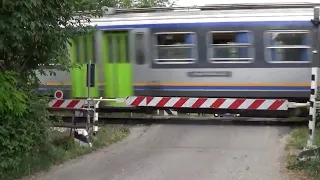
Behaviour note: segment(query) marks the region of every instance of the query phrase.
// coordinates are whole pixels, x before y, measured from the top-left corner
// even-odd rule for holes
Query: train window
[[[291,31],[272,31],[266,32],[265,36],[266,52],[266,59],[270,62],[274,63],[293,62],[309,62],[311,55],[310,56],[311,50],[311,40],[309,36],[309,32],[301,30],[293,30]]]
[[[208,58],[210,62],[215,63],[227,63],[234,62],[241,63],[245,62],[246,63],[250,62],[254,59],[253,57],[252,36],[251,32],[247,31],[213,31],[208,33]]]
[[[196,34],[192,32],[170,32],[166,33],[156,33],[155,36],[155,42],[157,42],[155,46],[155,52],[154,59],[155,63],[162,64],[190,64],[195,62],[197,54],[196,53]]]
[[[136,33],[135,36],[135,58],[136,64],[141,65],[145,64],[145,56],[144,35],[143,33]]]

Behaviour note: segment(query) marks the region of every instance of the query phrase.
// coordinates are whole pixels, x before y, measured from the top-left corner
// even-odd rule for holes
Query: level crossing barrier
[[[101,101],[113,101],[117,102],[121,101],[124,102],[124,100],[114,99],[103,99],[102,97],[98,99],[63,99],[61,97],[54,99],[50,100],[48,104],[49,108],[49,111],[54,112],[67,112],[72,113],[72,121],[71,125],[66,125],[56,124],[53,126],[65,127],[70,128],[70,136],[73,133],[75,140],[79,142],[80,144],[87,145],[91,147],[92,145],[89,139],[89,136],[91,124],[91,118],[92,116],[93,135],[95,136],[98,132],[98,121],[99,115],[97,110]],[[86,126],[77,125],[77,119],[82,119],[86,117]],[[57,92],[54,96],[56,97]]]
[[[88,131],[89,127],[88,124],[84,125],[85,126],[76,124],[80,121],[76,118],[80,117],[79,114],[89,114],[93,112],[93,110],[92,108],[74,107],[73,108],[69,107],[51,107],[49,106],[49,110],[51,112],[57,112],[64,113],[62,112],[72,113],[72,117],[71,124],[66,124],[54,123],[53,126],[58,127],[70,128],[70,136],[72,136],[73,134],[74,139],[80,143],[82,145],[89,146],[91,147],[92,145],[90,141]],[[50,106],[53,103],[49,103]]]
[[[75,128],[74,133],[75,138],[90,145],[88,138],[88,133],[90,133],[90,120],[92,117],[92,130],[94,137],[98,132],[98,126],[100,107],[99,108],[100,102],[125,102],[126,106],[137,107],[151,107],[155,109],[160,108],[166,108],[169,115],[174,115],[168,111],[171,108],[195,108],[202,109],[200,108],[223,109],[250,110],[262,110],[281,111],[285,111],[291,108],[309,108],[310,104],[309,102],[305,103],[300,103],[290,102],[284,99],[248,99],[226,98],[196,98],[174,97],[155,97],[133,96],[123,98],[105,98],[101,97],[98,99],[53,99],[48,103],[50,111],[67,111],[72,112],[72,121],[73,125],[67,127]],[[77,118],[87,119],[86,126],[83,128],[76,128],[80,127],[74,124]],[[320,106],[320,102],[317,102],[317,110]]]

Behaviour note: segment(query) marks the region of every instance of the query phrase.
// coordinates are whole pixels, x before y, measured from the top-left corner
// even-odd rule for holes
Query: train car
[[[118,98],[135,95],[148,96],[193,97],[256,98],[283,98],[295,102],[307,102],[309,98],[312,51],[312,30],[313,26],[310,21],[313,17],[313,7],[317,4],[297,4],[233,5],[234,6],[219,5],[199,7],[173,8],[116,9],[108,8],[103,17],[91,20],[92,25],[98,25],[99,31],[94,35],[75,39],[70,49],[72,61],[82,65],[84,69],[72,69],[71,73],[59,72],[53,77],[39,77],[43,84],[39,90],[58,89],[65,91],[66,97],[79,98],[87,98],[86,77],[86,63],[90,60],[96,64],[96,87],[91,88],[91,97],[99,97]]]

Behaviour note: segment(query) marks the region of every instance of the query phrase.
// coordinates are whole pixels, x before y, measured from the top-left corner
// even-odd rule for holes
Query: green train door
[[[132,75],[132,68],[129,59],[129,40],[127,31],[104,31],[102,35],[102,57],[104,73],[104,98],[124,98],[127,96],[133,96]],[[124,105],[124,103],[119,103],[111,102],[107,105]]]
[[[93,34],[92,35],[80,36],[72,40],[72,44],[70,48],[71,52],[70,54],[72,63],[74,63],[80,66],[80,70],[79,68],[73,68],[71,71],[71,77],[72,81],[71,85],[72,97],[75,98],[87,98],[88,94],[86,83],[87,63],[88,63],[90,59],[92,63],[96,63],[97,61],[95,48],[96,50],[97,48],[95,44],[95,38]],[[98,83],[97,84],[98,78],[98,70],[96,70],[95,73],[95,87],[90,88],[90,96],[96,98],[100,97],[99,96]],[[96,67],[98,66],[97,64]]]

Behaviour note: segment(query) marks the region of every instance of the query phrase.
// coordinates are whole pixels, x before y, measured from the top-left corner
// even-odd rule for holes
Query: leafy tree
[[[60,64],[61,70],[67,70],[72,66],[68,57],[67,48],[70,39],[79,34],[89,33],[95,29],[87,25],[90,17],[101,14],[97,4],[77,0],[50,0],[46,1],[40,0],[3,0],[1,5],[0,18],[0,115],[0,179],[10,179],[33,171],[34,168],[42,168],[44,159],[39,156],[50,158],[49,152],[48,129],[49,123],[47,110],[45,104],[47,104],[47,99],[39,96],[36,90],[38,83],[37,72],[44,73],[44,68],[51,64]]]
[[[85,25],[93,15],[99,15],[100,11],[92,11],[96,9],[97,5],[93,3],[83,2],[79,0],[72,1],[68,0],[54,0],[50,1],[34,0],[27,1],[23,0],[19,0],[11,1],[7,0],[2,2],[0,26],[1,37],[0,38],[0,51],[1,57],[0,68],[6,70],[12,70],[21,74],[21,80],[25,80],[24,82],[32,83],[37,82],[36,73],[35,69],[43,73],[42,69],[50,64],[60,64],[63,70],[67,70],[71,66],[68,56],[67,50],[68,40],[80,33],[86,33],[93,29],[89,26]],[[81,12],[78,16],[74,16],[74,12]],[[87,13],[82,13],[86,10]]]
[[[175,3],[171,0],[142,0],[138,1],[134,0],[77,0],[73,1],[67,0],[54,0],[50,1],[32,0],[28,1],[18,0],[12,1],[7,0],[2,1],[0,35],[0,69],[13,70],[20,73],[22,79],[31,80],[33,83],[37,81],[35,70],[40,70],[40,74],[45,72],[41,70],[51,64],[60,64],[63,70],[68,70],[71,64],[70,63],[67,50],[68,40],[81,33],[87,33],[93,29],[89,26],[84,25],[89,22],[92,15],[100,15],[101,11],[97,10],[103,6],[124,8],[131,7],[169,6]],[[80,12],[79,16],[74,16],[74,12]]]

